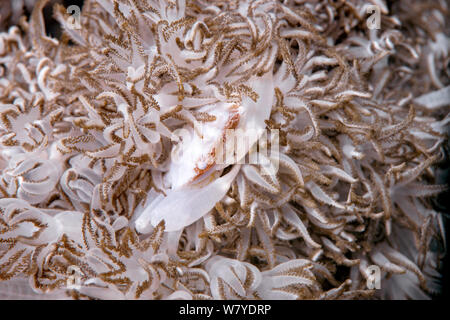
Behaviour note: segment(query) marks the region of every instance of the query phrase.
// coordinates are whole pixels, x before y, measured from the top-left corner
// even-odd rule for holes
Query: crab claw
[[[243,157],[258,140],[265,127],[265,121],[269,118],[273,100],[274,86],[271,72],[263,76],[254,79],[251,86],[253,91],[257,93],[258,97],[256,101],[244,96],[240,106],[228,103],[217,103],[215,107],[207,106],[209,114],[216,114],[216,121],[206,122],[203,128],[203,140],[191,129],[190,139],[183,139],[177,147],[179,152],[176,162],[172,160],[170,168],[165,177],[166,182],[172,187],[165,192],[167,196],[161,195],[157,196],[142,212],[136,219],[136,230],[141,233],[146,233],[151,230],[151,226],[155,226],[164,220],[166,232],[179,230],[194,222],[206,214],[223,198],[230,187],[241,166],[235,165],[225,176],[220,176],[224,168],[223,164],[217,163],[215,154],[219,146],[225,138],[226,129],[239,129],[244,133],[248,130],[254,130],[260,134],[251,136],[243,151],[234,159],[237,163]]]

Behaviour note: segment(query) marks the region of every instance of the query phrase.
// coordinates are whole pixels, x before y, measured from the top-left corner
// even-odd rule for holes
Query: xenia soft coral
[[[403,0],[387,4],[382,0],[371,1],[382,10],[380,30],[368,30],[365,0],[338,1],[112,0],[86,0],[81,13],[81,29],[74,29],[65,8],[55,4],[54,15],[65,31],[59,40],[47,35],[42,11],[48,1],[37,1],[30,19],[0,34],[0,298],[15,298],[223,299],[236,298],[290,299],[423,298],[439,291],[439,266],[444,238],[441,215],[432,209],[430,198],[446,188],[436,184],[432,165],[440,160],[450,106],[448,11],[445,1],[434,1],[432,6],[419,0]],[[279,149],[266,157],[267,163],[278,163],[277,174],[267,174],[267,166],[250,163],[224,165],[216,162],[213,155],[226,130],[279,130]],[[370,265],[378,265],[382,271],[381,291],[366,287]],[[182,128],[192,137],[185,140],[175,133]],[[174,149],[183,151],[180,159],[173,161]],[[260,152],[264,150],[247,147],[244,152]],[[268,140],[267,150],[277,141]]]

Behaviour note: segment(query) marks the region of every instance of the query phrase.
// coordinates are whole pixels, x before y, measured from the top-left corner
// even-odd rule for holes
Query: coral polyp
[[[50,35],[44,11],[50,1],[9,1],[0,14],[0,98],[0,298],[149,299],[427,299],[439,293],[445,238],[442,214],[433,207],[433,199],[447,188],[437,180],[435,166],[445,158],[450,102],[448,4],[444,1],[281,0],[85,0],[81,11],[73,14],[57,1],[52,1],[53,13],[62,35]],[[223,151],[244,135],[246,143],[232,150],[232,161],[222,161]],[[372,270],[379,270],[380,286],[372,287]]]

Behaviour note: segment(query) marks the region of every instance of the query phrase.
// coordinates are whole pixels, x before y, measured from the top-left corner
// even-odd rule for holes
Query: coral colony
[[[447,1],[398,0],[85,0],[82,7],[65,7],[57,1],[5,0],[0,7],[0,129],[0,298],[80,299],[427,299],[441,292],[441,268],[445,239],[442,214],[433,208],[433,199],[447,187],[437,182],[436,165],[444,160],[450,98],[450,46],[449,9]],[[51,35],[44,10],[51,9],[62,34]]]

